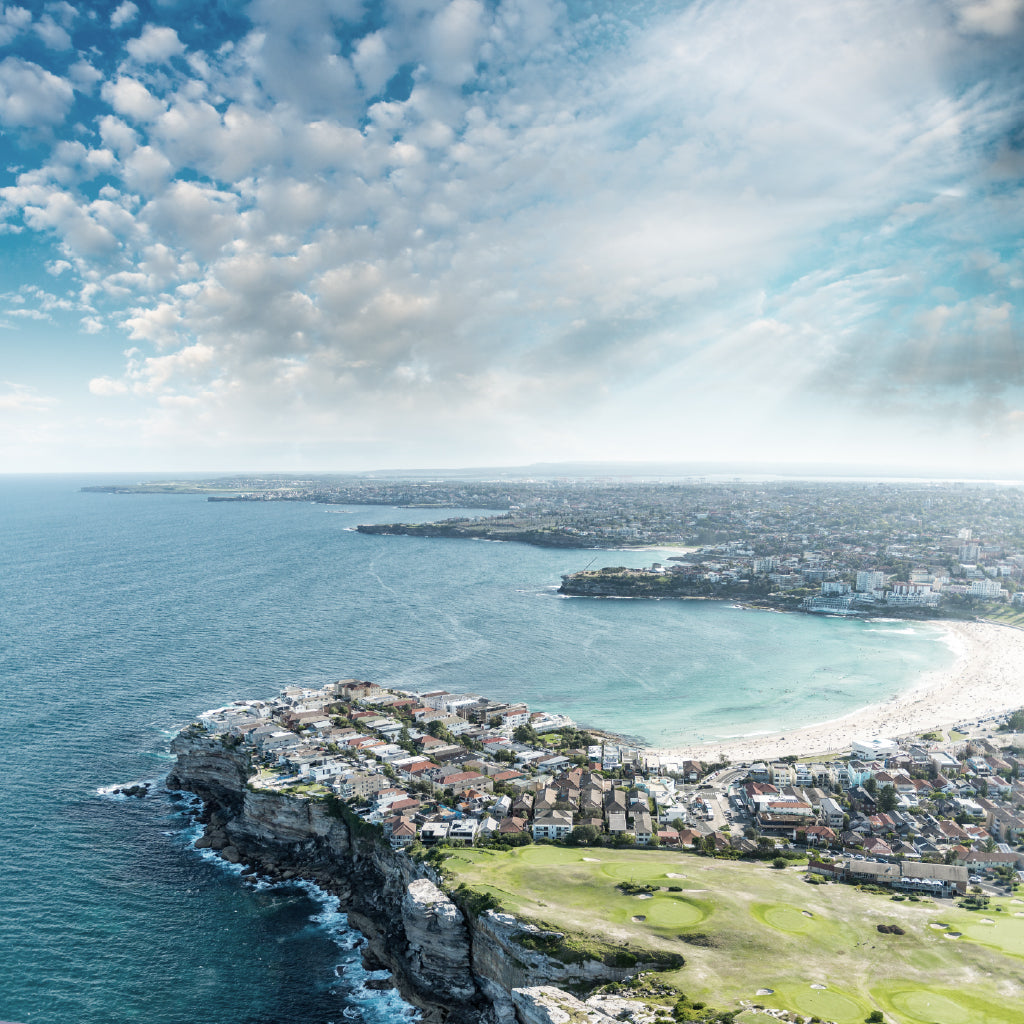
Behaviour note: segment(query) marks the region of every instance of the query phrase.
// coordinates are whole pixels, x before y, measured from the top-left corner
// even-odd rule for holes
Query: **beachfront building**
[[[852,756],[859,760],[883,760],[887,758],[896,756],[900,746],[892,739],[879,737],[859,738],[854,740],[852,744]]]

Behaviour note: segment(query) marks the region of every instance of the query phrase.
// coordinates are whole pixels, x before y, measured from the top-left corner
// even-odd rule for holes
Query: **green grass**
[[[738,1009],[743,1000],[848,1024],[860,1024],[873,1009],[881,1009],[893,1024],[1017,1024],[1019,995],[1024,989],[1024,916],[1024,905],[996,899],[986,912],[968,912],[949,902],[898,903],[842,885],[808,886],[799,870],[776,871],[763,863],[729,862],[670,852],[537,847],[502,852],[459,850],[444,866],[472,888],[491,893],[521,918],[574,935],[580,943],[612,943],[639,955],[645,950],[681,953],[687,965],[663,977],[691,997],[725,1009]],[[622,881],[658,887],[648,900],[621,893],[615,886]],[[877,924],[898,924],[907,932],[903,937],[877,933]],[[945,931],[961,932],[959,939],[944,938]],[[773,994],[757,996],[758,989],[773,989]],[[945,930],[931,927],[936,921],[948,925]]]
[[[985,619],[1004,624],[1020,627],[1024,627],[1024,611],[1014,606],[1002,605],[990,605],[985,607],[981,613]]]

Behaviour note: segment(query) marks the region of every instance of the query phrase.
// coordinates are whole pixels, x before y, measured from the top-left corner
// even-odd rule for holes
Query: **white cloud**
[[[144,64],[165,62],[176,56],[184,55],[185,47],[173,28],[147,25],[139,38],[131,40],[126,44],[127,51],[134,60]]]
[[[10,55],[0,63],[0,123],[10,127],[37,127],[55,124],[65,118],[73,99],[73,89],[69,83],[36,64]]]
[[[102,73],[82,58],[68,68],[68,75],[75,86],[80,92],[92,93],[94,85],[103,79]]]
[[[60,51],[67,50],[72,47],[72,40],[70,35],[64,27],[58,24],[49,15],[45,15],[32,27],[48,49]]]
[[[138,80],[129,76],[121,76],[114,80],[105,82],[101,90],[102,97],[117,113],[139,122],[144,122],[156,119],[165,109],[165,104],[158,99]]]
[[[998,36],[1010,35],[1017,27],[1024,5],[1024,0],[955,0],[959,18],[960,27],[967,32]]]
[[[479,55],[479,48],[485,32],[483,21],[483,6],[476,0],[452,0],[433,17],[426,35],[428,60],[433,78],[446,84],[461,85],[473,75]]]
[[[0,45],[5,46],[12,42],[18,34],[30,26],[32,22],[32,13],[24,8],[12,5],[3,7],[0,11]]]
[[[51,411],[58,403],[55,398],[41,394],[36,388],[8,381],[1,381],[0,386],[6,390],[0,392],[0,413],[27,414],[43,414]]]
[[[123,180],[129,189],[147,195],[157,192],[171,177],[174,169],[171,163],[163,153],[150,146],[139,146],[123,162]]]
[[[386,43],[382,32],[378,31],[361,38],[356,46],[352,62],[367,94],[373,96],[379,94],[397,69],[393,57],[389,55]]]
[[[1001,190],[992,190],[990,168],[1021,107],[1010,76],[989,75],[966,24],[997,26],[994,3],[943,9],[915,0],[889,8],[848,0],[826,5],[720,0],[624,16],[616,5],[574,22],[568,8],[541,0],[446,0],[385,4],[372,32],[362,37],[359,3],[260,0],[246,8],[254,24],[244,36],[187,56],[175,29],[147,26],[126,46],[130,58],[99,92],[108,109],[1,192],[6,216],[59,239],[64,275],[80,288],[82,325],[116,325],[144,350],[127,357],[125,376],[96,376],[91,391],[159,400],[159,430],[184,429],[186,415],[239,426],[265,437],[283,429],[342,436],[388,432],[388,419],[451,440],[460,416],[478,417],[479,434],[572,438],[574,417],[600,407],[602,423],[631,422],[652,407],[685,427],[689,405],[672,397],[693,392],[692,406],[752,423],[764,410],[803,408],[811,388],[836,396],[857,352],[909,379],[878,322],[887,309],[914,303],[941,279],[954,295],[928,295],[929,306],[957,309],[957,329],[989,336],[971,386],[1006,359],[1020,304],[1006,290],[1024,278],[1022,206],[1004,157]],[[960,335],[923,318],[913,323],[946,347],[947,370]],[[400,68],[412,84],[408,98],[381,97]],[[984,302],[969,303],[956,276],[984,281]],[[125,25],[138,13],[121,5],[111,24]],[[962,255],[992,253],[984,266]],[[857,379],[878,380],[859,362]]]
[[[116,30],[133,21],[136,17],[138,13],[138,6],[130,0],[124,0],[114,11],[111,15],[110,22],[112,28]]]
[[[127,394],[129,391],[129,385],[123,381],[107,377],[99,377],[90,380],[88,386],[90,393],[102,397],[108,397]]]

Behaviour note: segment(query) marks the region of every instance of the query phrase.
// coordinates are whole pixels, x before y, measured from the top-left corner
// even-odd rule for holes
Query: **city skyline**
[[[0,8],[0,346],[0,471],[358,470],[588,461],[775,463],[924,468],[1016,478],[1024,449],[1021,61],[1024,18],[1020,0],[825,4],[724,0],[623,10],[616,4],[457,0],[367,4],[363,2],[123,2]]]

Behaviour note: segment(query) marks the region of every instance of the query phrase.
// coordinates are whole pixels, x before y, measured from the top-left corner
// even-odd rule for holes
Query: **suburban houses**
[[[403,690],[349,678],[317,689],[289,686],[273,701],[243,701],[205,713],[193,727],[251,755],[249,786],[313,797],[334,796],[397,849],[422,849],[436,846],[543,842],[689,849],[720,857],[761,857],[806,852],[813,872],[826,878],[889,887],[896,891],[947,896],[965,892],[968,884],[1013,885],[1024,870],[1024,736],[993,730],[982,738],[953,742],[931,735],[908,740],[873,738],[855,742],[846,757],[820,762],[795,759],[719,766],[645,755],[644,750],[579,730],[571,720],[473,694]]]

